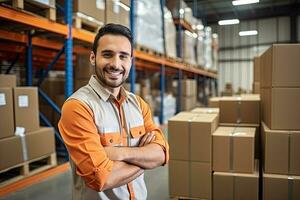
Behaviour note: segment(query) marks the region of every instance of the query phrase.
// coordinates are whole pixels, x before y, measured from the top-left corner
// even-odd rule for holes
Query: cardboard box
[[[253,64],[254,64],[253,67],[254,72],[253,73],[254,76],[253,79],[254,82],[259,82],[260,80],[260,73],[261,75],[260,70],[260,57],[254,57]]]
[[[222,100],[222,97],[214,97],[210,98],[208,103],[208,107],[213,108],[219,108],[219,102],[221,98]]]
[[[89,83],[89,79],[75,79],[74,82],[74,89],[75,91],[88,84]]]
[[[185,79],[183,80],[182,81],[182,96],[197,96],[197,84],[196,80],[192,79]]]
[[[92,17],[99,21],[104,23],[105,15],[105,0],[101,1],[97,0],[88,0],[86,1],[76,0],[74,1],[73,2],[73,11],[74,13],[79,12],[91,17]]]
[[[12,88],[0,88],[0,114],[1,118],[0,123],[0,128],[1,132],[0,133],[0,139],[3,138],[7,137],[14,136],[14,120],[13,101]]]
[[[299,76],[300,72],[299,64],[300,60],[300,44],[273,44],[265,53],[261,55],[260,61],[261,67],[261,85],[263,88],[272,87],[300,87],[300,80]]]
[[[211,162],[212,139],[211,135],[214,131],[218,125],[218,114],[200,114],[185,112],[183,112],[173,117],[168,121],[169,143],[171,147],[170,150],[170,158],[177,160],[188,160],[206,162]]]
[[[259,124],[260,122],[260,98],[258,97],[238,96],[236,97],[223,97],[220,101],[219,103],[220,107],[220,123],[240,123]]]
[[[18,127],[24,127],[25,129],[25,133],[32,131],[38,130],[40,126],[39,117],[38,97],[37,88],[35,87],[18,87],[14,88],[14,102],[15,116],[14,114],[15,120],[15,126]]]
[[[216,200],[231,200],[235,199],[244,200],[258,200],[259,198],[259,176],[258,167],[257,167],[254,173],[249,174],[241,173],[234,173],[218,172],[214,172],[213,175],[213,199]]]
[[[196,96],[181,96],[181,110],[184,111],[188,111],[196,107]]]
[[[56,95],[64,94],[65,92],[65,80],[64,78],[52,77],[50,78],[46,78],[41,85],[42,90],[52,99],[54,99]]]
[[[261,145],[261,137],[260,130],[261,132],[260,124],[241,124],[225,123],[220,123],[219,126],[230,127],[250,127],[255,128],[256,132],[255,133],[255,159],[260,159],[262,155],[260,154],[262,154]]]
[[[6,138],[0,140],[0,171],[4,170],[10,167],[12,167],[23,162],[23,153],[22,146],[21,142],[20,137],[14,136]]]
[[[0,74],[0,87],[7,87],[11,88],[16,87],[16,75],[10,75],[4,74]]]
[[[213,134],[213,170],[221,172],[231,172],[252,173],[254,170],[254,152],[255,128],[241,127],[219,127]]]
[[[218,114],[219,112],[219,108],[213,108],[202,107],[198,108],[194,108],[193,110],[190,111],[196,113],[211,114],[211,113]]]
[[[300,189],[299,191],[300,185],[300,176],[291,176],[283,175],[269,174],[263,173],[263,200],[280,200],[289,199],[296,200],[300,199]]]
[[[55,152],[55,145],[54,130],[53,128],[45,127],[41,127],[41,128],[35,131],[27,133],[26,136],[26,144],[27,148],[28,158],[30,160],[41,157],[45,155],[50,155],[50,154]]]
[[[197,198],[206,199],[211,199],[211,192],[212,188],[211,177],[211,167],[210,163],[196,162],[182,161],[174,160],[170,160],[169,165],[169,180],[170,196],[180,196]]]
[[[290,131],[270,130],[262,121],[263,151],[264,149],[264,169],[265,173],[278,174],[283,174],[300,175],[300,131]]]
[[[260,94],[260,82],[254,82],[253,85],[253,93],[256,94]]]
[[[88,54],[79,54],[81,55],[77,55],[77,60],[76,64],[74,68],[74,79],[90,79],[90,78],[94,73],[94,66],[91,66],[90,59],[90,55]]]
[[[300,130],[300,125],[299,121],[300,117],[300,88],[269,88],[261,90],[262,94],[261,93],[262,103],[262,119],[270,129],[289,130]]]
[[[114,23],[121,24],[127,27],[131,26],[130,25],[129,20],[130,10],[129,2],[127,1],[119,1],[124,4],[121,6],[116,2],[118,1],[108,0],[106,2],[106,9],[107,7],[106,14],[106,23]],[[126,6],[127,6],[127,8],[123,7]]]

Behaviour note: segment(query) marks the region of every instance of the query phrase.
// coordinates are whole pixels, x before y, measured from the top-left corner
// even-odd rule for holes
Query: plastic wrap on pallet
[[[200,66],[204,67],[205,65],[204,49],[204,32],[203,30],[199,30],[198,32],[197,45],[197,64]]]
[[[196,53],[195,55],[196,42],[197,34],[196,33],[192,33],[186,30],[185,29],[183,36],[183,60],[188,63],[192,64],[196,64]]]
[[[211,27],[205,27],[204,30],[204,36],[205,34],[204,41],[204,52],[205,62],[205,66],[207,69],[211,69],[212,67],[212,32]]]
[[[172,14],[173,18],[178,18],[183,19],[187,22],[191,24],[192,24],[193,13],[191,8],[187,6],[187,4],[182,0],[180,0],[180,2],[172,0],[169,0],[167,3],[168,8],[170,9]]]
[[[176,58],[176,27],[175,27],[171,12],[165,7],[164,10],[164,14],[165,30],[165,34],[166,50],[166,54],[171,57]]]
[[[163,43],[162,20],[162,14],[160,6],[160,0],[150,0],[152,1],[144,0],[138,0],[140,1],[136,1],[136,26],[135,24],[136,30],[136,44],[141,45],[161,53],[163,53]]]
[[[218,36],[215,32],[213,35],[212,33],[212,63],[213,61],[212,65],[212,69],[216,71],[218,71],[218,51],[219,47]]]
[[[163,114],[164,122],[162,123],[167,123],[168,119],[174,116],[176,112],[176,99],[173,95],[169,94],[164,94],[164,105]],[[160,96],[156,96],[154,102],[155,100],[155,105],[156,111],[154,112],[158,115],[160,112],[160,104],[161,100]]]

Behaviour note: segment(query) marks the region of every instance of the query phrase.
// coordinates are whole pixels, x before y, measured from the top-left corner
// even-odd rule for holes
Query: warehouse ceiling
[[[238,6],[233,6],[231,0],[184,0],[190,8],[193,8],[194,16],[201,19],[206,24],[215,24],[220,20],[237,18],[241,20],[257,19],[270,17],[295,15],[300,14],[300,0],[262,0],[258,3]]]

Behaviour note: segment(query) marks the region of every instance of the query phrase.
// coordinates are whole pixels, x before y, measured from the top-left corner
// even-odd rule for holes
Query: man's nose
[[[111,65],[115,67],[118,67],[120,63],[120,58],[119,60],[118,56],[114,56],[111,60]]]

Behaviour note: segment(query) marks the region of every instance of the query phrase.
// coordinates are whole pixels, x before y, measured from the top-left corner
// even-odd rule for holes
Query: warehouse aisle
[[[66,172],[56,176],[50,178],[44,181],[19,191],[11,194],[5,197],[1,197],[0,200],[42,200],[40,199],[47,200],[54,200],[52,199],[61,200],[71,200],[71,174],[70,170]],[[148,171],[145,174],[145,178],[148,189],[148,200],[156,200],[158,199],[163,200],[167,200],[169,192],[168,189],[168,166],[167,166]]]

